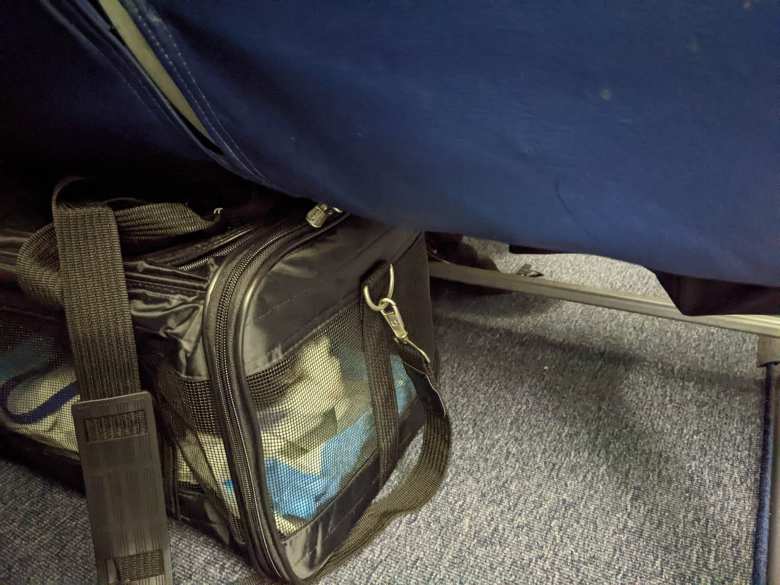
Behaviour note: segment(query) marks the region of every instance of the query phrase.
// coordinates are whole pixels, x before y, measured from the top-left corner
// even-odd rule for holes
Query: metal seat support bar
[[[780,338],[780,318],[766,316],[738,315],[692,317],[681,314],[670,300],[553,281],[548,279],[528,277],[440,262],[431,262],[430,271],[432,277],[449,281],[509,291],[519,292],[601,307],[713,327],[752,333],[757,335]]]

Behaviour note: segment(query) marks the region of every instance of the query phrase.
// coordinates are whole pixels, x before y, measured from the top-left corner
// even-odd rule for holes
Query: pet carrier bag
[[[89,181],[63,181],[52,200],[53,222],[46,225],[21,213],[6,215],[0,236],[0,423],[5,448],[64,476],[82,465],[100,583],[173,583],[165,512],[210,532],[244,553],[261,573],[275,580],[299,583],[332,569],[362,547],[397,514],[419,508],[434,494],[446,470],[450,427],[433,379],[435,357],[425,244],[420,234],[361,219],[328,207],[290,199],[203,214],[181,203],[146,203],[126,197],[108,197]],[[373,502],[418,430],[425,429],[418,463],[387,496]]]

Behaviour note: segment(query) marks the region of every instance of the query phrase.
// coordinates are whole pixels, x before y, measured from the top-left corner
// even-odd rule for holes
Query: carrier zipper
[[[183,264],[175,266],[182,271],[189,271],[207,264],[209,260],[219,257],[224,257],[239,249],[248,240],[247,236],[254,230],[253,226],[249,226],[235,231],[230,238],[216,248],[203,255]]]
[[[273,558],[262,518],[259,513],[259,502],[255,488],[260,482],[254,477],[248,462],[248,454],[246,432],[241,426],[236,401],[232,391],[230,355],[231,351],[227,341],[230,322],[229,314],[236,289],[242,275],[255,258],[300,228],[296,227],[271,236],[271,239],[242,257],[226,276],[225,284],[218,297],[214,320],[214,358],[219,386],[219,394],[227,424],[226,428],[231,445],[237,452],[232,456],[242,496],[246,505],[247,517],[241,520],[248,523],[248,532],[259,535],[267,564],[277,577],[282,576]],[[238,501],[238,491],[234,485],[234,495]]]
[[[231,379],[231,372],[235,367],[232,358],[234,354],[230,327],[236,323],[237,314],[231,320],[231,313],[235,300],[242,298],[237,292],[243,276],[252,268],[259,268],[273,253],[282,248],[284,244],[302,241],[304,235],[313,235],[314,231],[324,227],[332,213],[326,215],[323,222],[315,226],[308,220],[312,210],[307,215],[306,222],[279,227],[277,231],[264,237],[268,239],[261,245],[240,256],[230,265],[223,265],[228,274],[214,279],[223,281],[220,291],[210,290],[207,306],[215,302],[213,317],[206,320],[214,326],[208,345],[213,351],[213,363],[218,392],[226,422],[227,437],[235,454],[233,460],[247,514],[242,520],[248,523],[249,532],[259,535],[268,566],[279,577],[284,577],[271,552],[270,536],[267,532],[261,509],[261,499],[257,492],[260,481],[253,473],[248,461],[250,451],[246,445],[253,440],[241,425],[235,393]]]
[[[256,229],[251,224],[234,230],[225,235],[223,242],[216,243],[214,248],[203,254],[194,256],[190,255],[180,258],[175,258],[170,262],[177,268],[183,271],[189,271],[207,264],[209,260],[219,257],[225,257],[238,249],[247,242],[249,235]],[[306,215],[306,222],[313,228],[318,229],[324,226],[331,216],[344,213],[340,209],[321,203],[314,206]],[[223,208],[216,208],[213,213],[214,217],[219,217],[223,212]]]
[[[147,254],[142,258],[147,262],[170,266],[185,271],[198,267],[208,262],[212,258],[226,255],[237,249],[240,244],[244,242],[249,235],[257,232],[257,227],[250,223],[230,229],[219,235],[213,236],[194,247],[190,245],[180,245],[176,247],[164,249]],[[221,208],[216,208],[213,213],[213,218],[218,218],[221,213]],[[204,248],[204,243],[208,244],[208,248]]]

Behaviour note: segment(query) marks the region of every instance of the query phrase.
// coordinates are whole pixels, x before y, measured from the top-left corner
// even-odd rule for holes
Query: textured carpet
[[[754,366],[755,339],[747,335],[696,327],[522,295],[475,295],[468,290],[436,287],[437,328],[443,360],[442,383],[455,428],[456,443],[449,478],[434,502],[417,515],[396,522],[372,547],[346,567],[321,581],[325,584],[573,584],[656,584],[747,585],[750,581],[757,500],[763,401],[760,372]],[[94,573],[84,502],[77,496],[9,462],[0,462],[0,581],[3,585],[56,583],[64,585],[89,583]],[[485,244],[508,270],[529,261],[551,278],[656,294],[661,291],[648,271],[616,262],[579,256],[518,258],[503,254],[498,246]],[[177,584],[229,583],[247,572],[245,564],[212,541],[183,526],[174,525],[173,542]]]

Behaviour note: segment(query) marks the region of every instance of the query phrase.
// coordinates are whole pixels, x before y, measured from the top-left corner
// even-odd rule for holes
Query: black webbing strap
[[[451,425],[438,393],[433,384],[433,374],[427,365],[418,364],[417,358],[402,348],[402,356],[406,364],[426,381],[416,385],[426,414],[421,451],[415,466],[403,481],[389,494],[369,507],[350,533],[349,537],[331,557],[320,572],[310,579],[295,582],[313,583],[323,576],[341,567],[352,557],[361,551],[397,517],[420,510],[435,495],[446,475],[451,446]],[[254,574],[235,581],[230,585],[267,585],[268,580]]]
[[[356,525],[343,545],[330,559],[322,572],[328,573],[336,569],[371,542],[396,517],[416,511],[426,504],[437,492],[445,476],[449,459],[451,440],[451,428],[449,419],[434,384],[434,378],[429,366],[425,363],[424,370],[419,370],[413,365],[417,360],[406,347],[401,346],[402,356],[406,364],[426,381],[421,384],[417,384],[418,394],[426,413],[422,447],[416,465],[402,483],[389,494],[369,507]]]
[[[366,307],[364,311],[364,335],[370,336],[370,341],[364,341],[377,432],[380,464],[383,446],[394,445],[395,451],[385,452],[386,465],[391,465],[390,472],[395,465],[398,454],[398,416],[395,387],[390,366],[391,346],[398,352],[411,376],[416,379],[415,385],[426,416],[420,454],[415,466],[403,481],[389,494],[369,507],[355,526],[347,539],[328,561],[321,574],[328,573],[336,569],[371,542],[396,517],[419,510],[436,494],[446,474],[451,446],[451,425],[435,383],[435,376],[427,357],[415,344],[400,343],[394,344],[391,340],[390,330],[376,311]],[[372,276],[366,282],[369,292],[373,289],[379,278]],[[381,435],[392,430],[395,434],[394,443]],[[377,361],[383,362],[375,374],[371,374],[372,366],[378,366]],[[374,274],[385,274],[386,266],[378,269]],[[392,297],[393,283],[387,296]],[[380,329],[375,329],[373,323],[378,323]]]
[[[72,407],[87,497],[99,584],[130,583],[173,585],[169,541],[154,411],[151,395],[141,390],[137,351],[125,279],[119,229],[114,211],[106,205],[70,205],[59,190],[53,198],[53,222],[57,245],[61,301],[65,312],[81,401]]]
[[[379,479],[382,485],[387,481],[396,465],[399,454],[399,416],[396,396],[389,358],[389,344],[387,327],[379,314],[369,308],[366,303],[361,303],[361,311],[363,354],[365,358],[377,439],[377,450],[379,462]],[[382,271],[376,271],[365,283],[371,291],[380,279],[381,285],[385,287]]]
[[[137,355],[125,279],[118,227],[112,210],[105,206],[70,206],[56,195],[53,201],[53,214],[59,260],[59,276],[63,306],[66,315],[78,383],[82,401],[135,393],[141,390]]]
[[[203,230],[214,225],[178,204],[143,205],[116,210],[104,204],[71,204],[62,193],[72,182],[61,183],[53,197],[53,224],[40,230],[24,245],[20,253],[18,276],[21,287],[34,297],[49,304],[64,307],[81,399],[72,407],[91,521],[99,585],[142,583],[146,585],[173,585],[159,449],[152,396],[142,391],[136,347],[123,266],[122,243],[130,245]]]
[[[138,242],[154,242],[167,238],[205,231],[215,226],[218,221],[203,218],[182,203],[165,202],[139,205],[115,211],[115,217],[123,244]]]

